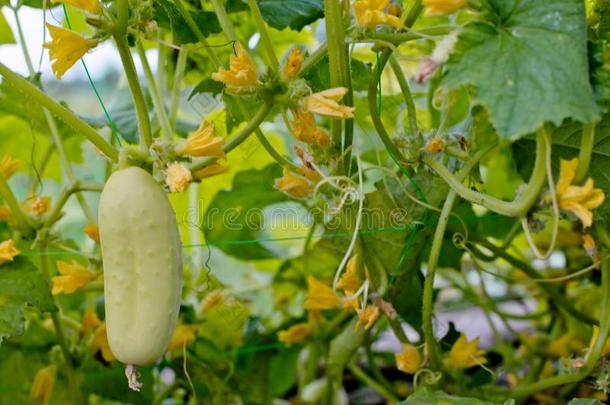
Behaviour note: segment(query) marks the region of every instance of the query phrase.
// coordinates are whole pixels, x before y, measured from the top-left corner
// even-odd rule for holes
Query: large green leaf
[[[282,168],[275,164],[271,164],[261,170],[250,170],[237,173],[233,182],[232,189],[228,191],[219,191],[210,204],[202,228],[207,241],[229,255],[243,259],[257,260],[275,257],[274,253],[256,241],[262,226],[263,215],[262,211],[266,206],[289,200],[284,194],[275,189],[273,179],[282,177]]]
[[[315,21],[324,16],[324,9],[323,0],[257,0],[262,15],[266,22],[272,27],[280,30],[289,27],[295,30],[300,30],[305,26]]]
[[[583,122],[592,122],[598,113],[589,81],[586,42],[586,26],[584,2],[577,0],[538,1],[534,0],[488,0],[484,3],[487,9],[486,21],[473,22],[465,26],[460,34],[455,51],[448,63],[444,84],[450,87],[471,84],[474,91],[473,100],[475,104],[484,106],[489,112],[491,121],[501,137],[511,140],[517,139],[540,128],[544,122],[550,121],[558,125],[567,117]]]
[[[161,27],[172,30],[175,36],[175,39],[179,44],[194,43],[198,42],[197,36],[193,33],[180,13],[179,9],[170,0],[156,0],[154,3],[154,13],[155,19]],[[204,36],[221,32],[221,28],[215,13],[207,11],[189,11],[193,20]]]
[[[24,330],[23,318],[24,306],[30,305],[44,311],[57,311],[48,284],[42,275],[32,263],[24,257],[18,256],[14,261],[6,263],[0,266],[0,344],[3,338],[14,335],[21,335]]]

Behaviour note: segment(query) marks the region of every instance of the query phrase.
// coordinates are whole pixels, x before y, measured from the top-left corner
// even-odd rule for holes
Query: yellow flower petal
[[[312,276],[308,276],[308,291],[304,305],[304,309],[309,310],[324,310],[337,308],[341,302],[339,297],[333,292],[332,288]]]
[[[404,344],[402,352],[395,354],[396,363],[399,370],[409,374],[413,374],[419,370],[422,364],[422,359],[420,354],[417,348],[410,344]]]
[[[589,234],[586,234],[582,236],[582,245],[583,249],[587,252],[587,255],[594,259],[596,258],[598,254],[598,250],[597,245],[593,237]]]
[[[0,221],[6,221],[10,219],[11,217],[11,212],[10,208],[6,207],[0,207]]]
[[[337,287],[345,291],[350,291],[354,292],[358,290],[362,283],[357,271],[358,255],[353,255],[349,260],[346,266],[346,270],[341,276],[338,282]]]
[[[428,153],[432,153],[434,154],[439,153],[443,151],[445,147],[445,143],[444,140],[438,137],[434,137],[428,141],[425,147],[425,149]]]
[[[236,46],[236,51],[237,55],[230,55],[229,70],[221,68],[216,72],[212,74],[212,79],[224,83],[228,92],[236,94],[253,92],[258,86],[257,72],[255,65],[242,45],[238,43]]]
[[[70,294],[81,288],[90,282],[90,281],[98,275],[90,271],[80,264],[75,261],[69,263],[62,261],[58,261],[56,264],[60,275],[52,277],[52,294],[55,295],[62,293],[66,294]]]
[[[99,228],[97,224],[87,224],[84,228],[84,233],[91,239],[96,242],[100,242],[99,232]]]
[[[176,162],[174,162],[168,166],[165,181],[169,188],[171,192],[182,192],[186,190],[188,186],[192,179],[192,175],[188,168],[181,164]]]
[[[106,362],[110,362],[116,359],[110,348],[107,337],[107,330],[105,322],[102,322],[97,328],[91,341],[90,345],[94,350],[96,352],[101,350],[102,357]]]
[[[293,135],[300,141],[310,144],[317,144],[323,147],[330,144],[330,139],[326,132],[317,126],[313,114],[310,112],[300,110],[295,111],[295,117],[292,123],[291,127]]]
[[[452,13],[462,8],[467,4],[467,0],[423,0],[422,4],[424,5],[426,15],[443,15]]]
[[[485,352],[478,349],[478,337],[469,342],[468,341],[465,335],[462,334],[454,344],[449,352],[448,357],[444,359],[444,364],[447,369],[466,369],[481,364],[485,364],[486,360],[484,356]]]
[[[94,14],[102,14],[103,9],[100,3],[96,0],[50,0],[54,3],[58,3],[61,2],[65,4],[68,4],[75,7],[83,10],[88,11]]]
[[[291,326],[287,330],[283,330],[278,332],[278,340],[283,343],[288,345],[301,343],[309,336],[310,336],[314,329],[314,325],[310,323],[300,323]]]
[[[195,340],[197,335],[198,327],[197,325],[190,325],[178,324],[173,334],[167,349],[166,352],[173,352],[177,350],[182,350],[185,345],[187,346]]]
[[[33,380],[30,392],[30,397],[32,400],[40,402],[45,405],[48,404],[52,395],[54,385],[56,378],[57,368],[55,365],[51,365],[38,370]]]
[[[317,171],[305,165],[303,165],[299,167],[299,172],[305,177],[309,180],[315,182],[319,180],[320,180],[321,176]]]
[[[304,98],[302,101],[302,108],[307,111],[332,118],[353,118],[354,107],[346,106],[338,104],[338,100],[339,102],[347,92],[347,89],[343,87],[337,87],[313,94]]]
[[[279,190],[293,197],[298,198],[302,198],[308,196],[313,190],[312,186],[305,179],[295,175],[291,173],[289,167],[284,167],[283,172],[283,177],[275,180],[275,187]]]
[[[23,166],[26,163],[17,159],[13,159],[11,155],[5,154],[0,161],[0,174],[7,180],[11,178],[13,174]]]
[[[214,137],[214,131],[215,127],[214,123],[203,120],[197,130],[187,138],[188,139],[176,147],[176,153],[179,155],[187,155],[199,157],[210,157],[225,158],[225,152],[223,151],[224,141],[223,137]]]
[[[380,315],[380,309],[376,306],[369,305],[363,310],[358,311],[358,320],[356,324],[356,330],[362,327],[366,330],[370,329],[378,319]]]
[[[303,55],[301,49],[295,46],[291,51],[287,58],[286,62],[283,68],[283,74],[286,79],[290,79],[296,77],[300,70],[303,60]]]
[[[222,165],[218,163],[213,163],[203,168],[198,170],[193,173],[193,178],[199,180],[221,174],[229,170],[231,168],[227,165]]]
[[[83,316],[80,331],[81,335],[86,335],[88,331],[98,327],[102,323],[98,317],[95,311],[91,310],[87,310]]]
[[[390,0],[358,0],[354,2],[354,11],[357,25],[363,28],[373,28],[379,25],[384,25],[393,27],[399,29],[403,27],[401,20],[396,16],[384,11]]]
[[[14,257],[15,257],[21,253],[18,249],[15,248],[12,238],[1,243],[0,244],[0,265],[10,261],[13,261]]]
[[[78,34],[50,24],[46,24],[52,40],[44,44],[43,47],[48,49],[53,71],[59,80],[66,71],[72,67],[87,51],[97,46],[97,41],[85,38]]]

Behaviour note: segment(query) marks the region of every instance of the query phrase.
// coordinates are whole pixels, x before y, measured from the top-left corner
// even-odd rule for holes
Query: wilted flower
[[[354,107],[342,105],[338,103],[343,97],[347,93],[348,89],[343,87],[337,87],[312,94],[304,98],[301,103],[304,110],[324,116],[332,118],[353,118]]]
[[[43,47],[48,48],[53,71],[59,80],[66,71],[72,67],[87,51],[97,46],[97,41],[85,38],[76,33],[50,24],[46,24],[51,36],[51,42],[44,43]]]
[[[188,186],[192,179],[192,175],[188,168],[181,164],[176,162],[169,164],[167,169],[165,181],[169,188],[171,192],[182,192],[186,190]]]
[[[21,253],[18,249],[15,248],[12,238],[7,240],[0,243],[0,265],[10,261],[13,261],[14,257],[15,257]]]
[[[293,325],[286,330],[279,331],[277,335],[278,335],[278,340],[283,343],[288,345],[292,344],[296,344],[300,343],[313,332],[314,325],[308,322],[306,323],[301,323]]]
[[[422,359],[420,354],[417,348],[410,344],[404,344],[402,352],[395,354],[396,363],[399,370],[409,374],[413,374],[418,371],[422,363]]]
[[[292,133],[298,140],[310,144],[317,144],[321,146],[326,146],[330,144],[330,139],[326,132],[318,127],[316,124],[315,119],[312,113],[302,110],[298,110],[294,112],[295,117],[292,123]]]
[[[358,311],[358,320],[356,324],[356,330],[362,327],[366,330],[370,329],[378,319],[380,315],[380,309],[376,306],[369,305],[364,309]]]
[[[305,179],[295,175],[291,173],[290,169],[288,167],[284,167],[283,172],[283,176],[280,178],[275,180],[275,187],[279,190],[293,197],[297,198],[301,198],[305,197],[310,194],[313,190],[311,185]]]
[[[52,277],[52,281],[53,285],[52,290],[52,294],[55,295],[62,293],[67,294],[73,293],[87,284],[98,275],[90,271],[80,264],[75,261],[69,263],[62,261],[58,261],[56,264],[60,275]]]
[[[257,74],[255,65],[242,45],[238,43],[236,46],[236,51],[237,55],[230,55],[229,70],[221,68],[216,72],[212,74],[212,79],[224,83],[228,92],[235,94],[246,93],[254,91],[258,86]]]
[[[354,9],[357,25],[364,28],[373,28],[379,25],[384,25],[393,27],[399,29],[403,27],[401,20],[396,16],[384,11],[390,0],[357,0],[354,4]]]
[[[438,137],[433,137],[435,138],[430,139],[425,146],[425,150],[430,153],[436,154],[441,152],[444,150],[445,144],[444,140]]]

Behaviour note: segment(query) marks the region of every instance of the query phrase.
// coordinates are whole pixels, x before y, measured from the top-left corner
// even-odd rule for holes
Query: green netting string
[[[119,147],[122,147],[122,144],[120,134],[106,107],[96,86],[91,76],[87,66],[83,58],[80,59],[89,82],[94,92],[106,118],[107,122],[111,128],[113,135],[115,138]],[[63,10],[67,25],[70,30],[72,28],[65,4],[62,3]]]

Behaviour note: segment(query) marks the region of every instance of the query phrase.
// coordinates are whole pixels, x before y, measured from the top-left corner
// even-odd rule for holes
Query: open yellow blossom
[[[316,125],[315,119],[312,113],[302,110],[297,110],[295,113],[295,117],[292,123],[292,133],[298,140],[310,144],[317,144],[323,147],[330,144],[330,139],[327,133]]]
[[[193,178],[199,180],[207,178],[221,174],[229,170],[231,168],[227,165],[222,165],[218,163],[213,163],[203,168],[198,170],[193,173]]]
[[[0,174],[7,180],[12,177],[12,175],[24,165],[24,162],[20,160],[12,158],[12,156],[5,154],[0,161]]]
[[[451,349],[447,358],[444,359],[444,366],[448,369],[464,369],[486,363],[485,352],[478,349],[478,337],[469,342],[463,333],[454,344]]]
[[[345,291],[351,291],[352,293],[358,290],[362,283],[357,271],[358,259],[358,255],[353,255],[349,260],[346,266],[346,270],[341,276],[338,282],[337,287]]]
[[[445,146],[445,142],[440,138],[438,137],[434,137],[427,142],[425,146],[425,150],[429,153],[433,153],[434,154],[439,153],[443,151]]]
[[[423,0],[423,5],[425,9],[425,14],[429,16],[430,15],[443,15],[452,13],[466,6],[467,0]]]
[[[0,207],[0,221],[6,221],[10,219],[11,217],[11,212],[10,208],[6,207]]]
[[[286,62],[283,68],[283,74],[286,79],[290,79],[296,77],[300,70],[303,60],[303,55],[301,49],[295,46],[291,51],[287,58]]]
[[[338,103],[348,91],[345,87],[337,87],[309,95],[302,100],[302,108],[307,111],[332,118],[337,118],[341,119],[346,118],[353,118],[354,107],[342,105]]]
[[[380,309],[376,306],[369,305],[363,310],[358,311],[358,320],[356,324],[356,330],[362,327],[366,330],[370,329],[378,319],[380,315]]]
[[[52,290],[52,294],[55,295],[62,293],[67,294],[73,293],[87,284],[97,276],[97,275],[75,261],[69,263],[62,261],[58,261],[56,264],[60,275],[52,277],[52,281],[53,285]]]
[[[83,10],[88,11],[94,14],[102,14],[103,9],[100,3],[96,0],[50,0],[54,3],[58,3],[61,2],[65,4],[68,4],[75,7]]]
[[[50,24],[46,24],[52,39],[51,42],[44,43],[43,47],[49,49],[49,54],[52,65],[52,69],[58,79],[60,79],[66,71],[72,67],[83,55],[91,49],[97,46],[97,41],[85,38],[76,33]]]
[[[84,233],[91,239],[96,242],[100,242],[99,232],[99,228],[97,224],[88,223],[84,228]]]
[[[176,162],[169,164],[167,169],[165,182],[169,187],[171,192],[182,192],[186,190],[188,186],[192,179],[192,175],[188,168],[181,164]]]
[[[214,123],[203,119],[198,129],[183,142],[176,147],[176,153],[179,155],[187,155],[199,157],[212,157],[223,158],[225,157],[225,153],[222,148],[224,144],[224,138],[214,136],[215,127]]]
[[[51,206],[51,201],[50,197],[36,197],[32,196],[32,198],[28,200],[26,208],[27,212],[35,216],[41,216],[49,210]]]
[[[188,345],[193,342],[196,338],[198,327],[197,325],[190,325],[178,324],[173,334],[167,349],[166,351],[171,353],[177,350],[182,350],[185,345]]]
[[[583,248],[587,253],[588,256],[595,260],[598,256],[598,250],[597,245],[593,237],[589,234],[586,234],[582,236],[582,244]]]
[[[107,337],[107,332],[106,323],[102,322],[97,328],[95,332],[91,341],[90,345],[94,350],[95,352],[100,351],[102,355],[102,357],[106,362],[110,362],[116,359],[110,348]]]
[[[308,336],[310,336],[314,329],[314,325],[308,322],[306,323],[301,323],[293,325],[286,330],[279,331],[277,335],[279,341],[287,345],[296,344],[303,342]]]
[[[94,310],[87,310],[84,315],[81,323],[80,334],[85,335],[91,330],[98,327],[102,323]]]
[[[55,365],[51,365],[38,370],[33,380],[30,392],[30,398],[35,401],[37,401],[45,405],[49,403],[52,394],[57,372],[57,368]]]
[[[229,62],[229,71],[221,67],[218,71],[212,74],[212,79],[224,83],[228,92],[235,94],[254,92],[258,85],[257,73],[256,68],[252,60],[242,45],[238,43],[236,46],[236,55],[231,55]]]
[[[13,261],[15,257],[21,253],[14,245],[12,238],[7,240],[0,243],[0,265],[10,261]]]
[[[279,190],[293,197],[298,198],[303,198],[310,194],[313,190],[312,186],[308,181],[301,177],[295,175],[291,173],[290,169],[286,166],[283,170],[283,176],[280,178],[275,180],[275,187]]]
[[[304,305],[304,309],[309,310],[324,310],[337,308],[341,303],[340,298],[334,293],[332,288],[312,276],[308,276],[308,291]]]
[[[399,29],[403,27],[401,20],[396,16],[389,14],[384,11],[390,0],[357,0],[354,4],[354,9],[357,25],[363,28],[374,28],[379,25],[384,25],[393,27]]]
[[[571,212],[580,219],[585,228],[590,227],[593,222],[593,215],[592,210],[600,206],[605,201],[605,195],[602,189],[594,188],[594,182],[592,178],[588,178],[583,186],[572,185],[579,162],[577,158],[570,160],[561,160],[560,171],[560,176],[557,185],[556,190],[558,202],[560,209]]]
[[[422,359],[420,354],[417,348],[410,344],[403,344],[403,350],[399,353],[395,354],[395,358],[397,366],[399,370],[409,374],[413,374],[418,371],[422,364]]]

